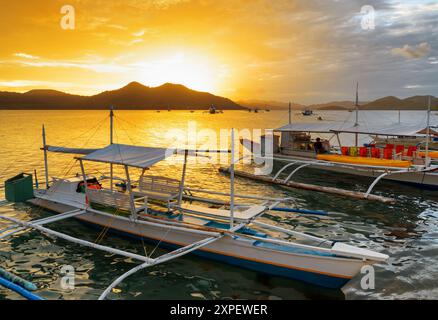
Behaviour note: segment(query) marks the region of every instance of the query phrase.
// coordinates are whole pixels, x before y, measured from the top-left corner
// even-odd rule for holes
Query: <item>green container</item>
[[[5,186],[5,197],[7,201],[14,202],[23,202],[28,200],[34,197],[33,192],[33,180],[31,174],[22,173],[7,180],[6,179]]]

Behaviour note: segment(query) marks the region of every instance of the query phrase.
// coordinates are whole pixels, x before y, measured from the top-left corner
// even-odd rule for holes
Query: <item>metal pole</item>
[[[188,150],[185,150],[184,157],[184,161],[182,175],[180,183],[179,195],[178,200],[178,206],[182,206],[181,205],[183,198],[183,194],[185,182],[186,173],[187,165],[188,154]]]
[[[398,113],[398,123],[401,123],[401,111],[399,108]]]
[[[336,135],[340,150],[342,147],[340,137],[338,132],[337,131]]]
[[[231,132],[231,155],[230,176],[230,229],[233,228],[234,224],[234,177],[235,179],[234,170],[234,165],[235,157],[234,152],[235,152],[234,131],[234,127]]]
[[[84,186],[84,190],[86,202],[86,206],[88,207],[90,205],[89,200],[87,197],[87,179],[83,163],[82,159],[79,159],[80,166],[82,174]]]
[[[431,104],[431,98],[432,97],[428,96],[428,104],[427,119],[426,138],[426,143],[425,158],[425,162],[426,168],[429,167],[430,163],[429,153],[429,149],[430,131],[430,122]]]
[[[289,123],[290,125],[292,123],[291,114],[292,116],[291,112],[292,114],[291,106],[291,102],[289,102]]]
[[[131,217],[134,221],[135,220],[137,219],[135,206],[134,199],[132,191],[131,182],[129,173],[129,169],[127,165],[125,165],[125,170],[127,181],[127,190],[129,194],[130,199]]]
[[[43,124],[42,129],[43,148],[44,154],[44,159],[45,173],[46,187],[48,190],[49,186],[49,181],[48,164],[47,147],[46,142],[46,138],[45,127]]]
[[[111,105],[110,110],[110,143],[112,146],[113,142],[113,138],[114,120],[114,115],[113,108]],[[110,167],[110,188],[112,192],[113,190],[113,165],[111,162]]]
[[[359,102],[358,91],[359,85],[357,81],[356,93],[356,97],[355,106],[356,112],[355,127],[359,126],[358,118],[359,114]],[[356,133],[355,136],[355,145],[357,148],[358,144],[358,133]]]

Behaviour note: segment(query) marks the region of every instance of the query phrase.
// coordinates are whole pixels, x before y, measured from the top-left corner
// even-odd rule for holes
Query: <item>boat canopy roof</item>
[[[353,126],[353,123],[349,122],[342,122],[336,121],[326,122],[318,121],[320,122],[298,123],[292,123],[276,129],[273,131],[280,132],[303,132],[326,133],[331,133],[335,130],[339,130]]]
[[[121,144],[112,144],[100,149],[79,149],[55,147],[51,147],[53,152],[59,152],[64,149],[66,153],[85,154],[85,157],[79,157],[78,159],[95,162],[123,165],[145,169],[176,154],[183,154],[187,151],[187,155],[194,156],[201,156],[197,153],[230,153],[230,150],[226,150],[192,149],[162,148],[138,146]]]
[[[96,151],[100,149],[75,148],[71,148],[54,146],[46,146],[46,150],[50,152],[58,153],[73,154],[86,155]]]
[[[340,128],[331,130],[334,132],[343,133],[353,133],[374,135],[393,136],[416,136],[423,135],[427,133],[427,127],[423,124],[415,124],[397,123],[392,124],[392,125],[368,127],[359,125],[346,128]],[[434,135],[438,135],[438,130],[434,127],[430,127],[430,134]]]
[[[175,149],[158,148],[137,146],[121,144],[111,144],[104,148],[99,149],[80,158],[82,160],[114,164],[123,165],[145,169],[175,154],[177,150]]]

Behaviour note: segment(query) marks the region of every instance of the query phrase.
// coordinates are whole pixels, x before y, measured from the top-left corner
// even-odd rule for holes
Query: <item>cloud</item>
[[[401,48],[394,48],[390,51],[394,56],[398,56],[403,57],[407,59],[415,59],[422,58],[426,56],[430,53],[431,49],[431,47],[427,42],[423,42],[416,46],[405,45]]]
[[[57,82],[47,81],[22,80],[21,80],[14,80],[10,81],[0,81],[0,87],[16,88],[25,87],[42,87],[40,86],[47,87],[67,87],[72,86],[72,83]]]
[[[14,56],[27,59],[31,59],[34,60],[39,59],[39,57],[24,53],[15,53]]]
[[[26,61],[20,62],[21,65],[29,67],[35,67],[42,68],[46,67],[55,68],[77,68],[89,70],[99,73],[118,73],[123,72],[127,70],[126,68],[120,65],[112,63],[89,62],[77,61],[61,61],[47,60],[45,61]]]
[[[407,89],[416,89],[421,88],[424,86],[420,85],[405,85],[404,88]]]
[[[134,32],[132,35],[136,37],[140,37],[144,35],[145,34],[145,30],[143,29],[137,32]]]

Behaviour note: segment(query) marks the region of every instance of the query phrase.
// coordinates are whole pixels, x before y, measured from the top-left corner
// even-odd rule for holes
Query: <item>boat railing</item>
[[[86,193],[87,199],[89,203],[93,203],[115,208],[126,211],[131,211],[131,198],[129,194],[111,190],[107,189],[95,189],[87,188]],[[146,196],[139,198],[135,198],[134,203],[135,210],[136,212],[147,209],[147,197]],[[142,204],[139,208],[135,204]]]

